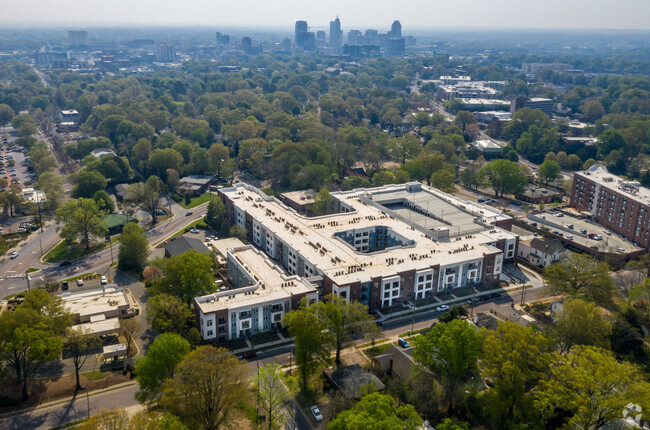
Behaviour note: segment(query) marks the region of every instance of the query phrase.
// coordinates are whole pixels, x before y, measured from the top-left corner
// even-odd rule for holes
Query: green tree
[[[335,364],[340,364],[340,352],[344,342],[348,341],[353,333],[362,333],[364,326],[368,323],[373,321],[368,312],[368,307],[356,301],[348,300],[337,295],[332,294],[325,297],[323,301],[317,305],[321,308],[317,312],[325,318],[325,323],[327,331],[332,335],[334,340],[333,345],[336,350]]]
[[[425,335],[416,337],[414,342],[416,347],[413,354],[414,359],[419,363],[432,371],[442,382],[449,405],[449,414],[453,414],[454,406],[454,396],[459,385],[473,373],[477,372],[477,364],[482,352],[482,335],[476,332],[475,328],[464,320],[455,319],[447,323],[438,323]]]
[[[532,419],[533,406],[532,391],[543,377],[548,368],[551,356],[551,346],[548,339],[531,327],[523,327],[514,322],[505,322],[498,325],[497,329],[493,331],[482,330],[485,337],[483,344],[483,357],[480,368],[482,376],[492,387],[487,393],[489,402],[488,408],[495,423],[501,428],[513,428]]]
[[[9,105],[5,104],[0,104],[0,127],[3,127],[7,125],[11,120],[14,117],[15,113],[14,111]]]
[[[602,159],[606,158],[613,151],[621,151],[627,144],[624,136],[617,130],[612,129],[608,129],[601,133],[598,137],[597,145],[598,151],[598,156]]]
[[[638,404],[646,411],[650,406],[650,384],[644,380],[642,373],[632,364],[618,362],[609,351],[589,346],[577,346],[567,355],[554,354],[549,370],[551,376],[541,382],[535,394],[535,405],[547,419],[566,411],[568,417],[566,424],[568,428],[599,429],[617,419],[622,418],[622,413],[628,403]]]
[[[554,323],[552,330],[560,344],[560,351],[563,353],[569,352],[574,345],[590,345],[602,347],[609,347],[609,336],[611,329],[611,325],[604,317],[600,309],[593,303],[589,303],[579,299],[571,299],[563,302],[563,307]]]
[[[595,100],[591,100],[583,104],[580,109],[585,116],[586,116],[589,121],[593,123],[603,117],[605,113],[605,109],[599,101]]]
[[[160,179],[156,176],[152,175],[147,179],[146,183],[138,183],[130,185],[128,189],[127,199],[134,202],[142,207],[142,209],[150,215],[152,219],[152,224],[156,223],[159,210],[160,210],[160,193],[162,185]]]
[[[47,210],[54,211],[60,206],[65,198],[64,179],[65,178],[52,172],[44,172],[40,174],[36,183],[36,187],[45,193],[46,200],[43,204],[43,209]]]
[[[464,186],[476,189],[483,183],[483,179],[480,173],[480,168],[478,163],[470,163],[465,169],[461,171],[460,175],[460,179]]]
[[[561,171],[561,167],[557,162],[550,160],[546,160],[539,166],[538,171],[538,176],[540,180],[544,182],[545,185],[547,185],[551,182],[555,181],[560,175]]]
[[[327,214],[331,203],[334,200],[327,188],[322,188],[317,194],[314,198],[314,203],[311,210],[313,216],[318,216]]]
[[[520,166],[516,163],[511,161],[500,159],[487,164],[480,169],[479,173],[493,189],[495,192],[495,197],[503,197],[504,193],[516,194],[522,191],[527,183],[527,178]]]
[[[82,169],[82,170],[75,178],[76,183],[72,192],[73,197],[77,198],[81,197],[90,198],[98,191],[106,189],[107,184],[107,180],[99,171]]]
[[[414,407],[409,404],[398,406],[395,401],[390,395],[382,394],[376,392],[365,396],[352,408],[339,413],[327,426],[328,430],[369,429],[389,429],[412,430],[420,429],[422,425],[422,421]]]
[[[173,256],[162,261],[162,267],[163,277],[154,282],[153,288],[155,292],[169,294],[177,297],[189,305],[194,297],[204,295],[214,289],[213,282],[214,276],[212,260],[209,255],[199,253],[195,250],[191,250],[179,256]]]
[[[454,173],[448,170],[444,169],[436,172],[431,175],[430,180],[430,184],[434,187],[444,192],[448,193],[452,193],[456,191],[455,182],[456,177]]]
[[[60,226],[56,228],[61,237],[69,242],[73,242],[78,238],[82,239],[86,252],[89,248],[90,241],[92,237],[104,237],[108,232],[104,218],[106,213],[98,207],[97,203],[91,199],[81,198],[77,200],[70,199],[56,211],[55,219]]]
[[[225,207],[222,201],[218,198],[211,200],[208,204],[205,220],[206,224],[217,231],[221,231],[222,225],[226,219],[225,216],[226,212]]]
[[[127,355],[129,355],[131,350],[131,346],[140,330],[140,323],[138,319],[134,317],[135,318],[121,319],[119,321],[119,330],[120,334],[126,338],[127,342]]]
[[[181,361],[186,354],[190,352],[190,345],[184,338],[177,334],[171,333],[163,333],[155,339],[147,351],[147,355],[138,359],[136,365],[136,369],[137,381],[140,389],[136,394],[136,398],[142,403],[156,399],[161,395],[162,385],[165,379],[174,377],[176,367]]]
[[[614,288],[607,263],[597,260],[586,254],[571,254],[559,262],[553,264],[545,269],[545,280],[548,291],[552,294],[566,294],[573,298],[583,296],[600,304],[607,304],[611,303],[612,297],[612,292]]]
[[[118,258],[118,268],[125,271],[133,269],[139,273],[145,266],[149,253],[149,246],[145,232],[136,223],[130,222],[124,226],[120,238],[120,242]]]
[[[468,125],[472,124],[476,124],[476,119],[474,115],[470,112],[465,110],[457,111],[454,121],[454,125],[458,126],[464,133]]]
[[[257,404],[264,413],[266,417],[266,421],[269,430],[274,428],[278,428],[286,423],[286,417],[283,412],[285,409],[285,403],[294,396],[297,391],[298,385],[294,377],[285,375],[278,363],[269,363],[259,368],[256,375],[253,379],[255,386],[255,393]]]
[[[99,337],[91,333],[86,329],[78,327],[68,329],[65,338],[66,341],[65,348],[69,355],[72,357],[75,371],[75,378],[76,382],[75,391],[81,390],[80,380],[79,377],[80,371],[90,355],[91,351],[96,348],[101,344]]]
[[[179,171],[180,167],[183,162],[183,158],[182,155],[172,148],[158,148],[153,150],[149,156],[148,163],[150,171],[155,175],[164,180],[165,178],[165,173],[167,169],[171,169]]]
[[[29,206],[29,202],[17,189],[11,188],[1,193],[0,194],[0,205],[6,214],[7,213],[11,218],[15,215],[18,210],[23,210]]]
[[[161,293],[152,296],[147,300],[146,309],[147,309],[146,316],[148,322],[154,330],[164,333],[174,333],[179,334],[185,337],[194,320],[194,316],[188,305],[183,302],[177,297],[167,294]]]
[[[389,149],[394,159],[399,160],[403,166],[408,158],[409,159],[417,155],[422,150],[422,146],[417,138],[410,134],[408,134],[400,138],[391,140],[389,144]]]
[[[436,430],[469,430],[469,424],[466,422],[460,422],[450,418],[446,418],[446,419],[436,426]]]
[[[173,378],[167,379],[163,385],[163,395],[159,403],[165,409],[180,417],[184,424],[190,428],[197,429],[215,430],[228,423],[232,413],[239,404],[245,401],[247,395],[248,365],[240,361],[226,349],[209,346],[201,346],[185,356],[177,366]]]
[[[287,327],[291,336],[295,337],[296,359],[296,363],[300,370],[301,376],[302,390],[306,392],[308,388],[308,378],[320,368],[330,362],[330,354],[328,346],[334,343],[334,335],[327,330],[327,325],[324,316],[318,313],[319,306],[315,305],[311,305],[307,306],[305,299],[303,299],[301,308],[293,310],[284,315],[282,325]]]
[[[630,296],[631,300],[638,303],[641,307],[646,317],[646,318],[650,318],[650,278],[646,278],[645,280],[634,287],[632,289],[630,292]]]
[[[552,125],[550,117],[538,109],[523,108],[516,111],[509,122],[504,128],[502,134],[505,137],[511,140],[511,142],[516,142],[523,133],[529,130],[529,129],[533,124],[542,129],[546,128],[550,129]]]
[[[98,190],[92,197],[92,199],[97,202],[98,206],[102,209],[107,211],[107,213],[113,213],[115,209],[115,206],[113,201],[105,190]]]

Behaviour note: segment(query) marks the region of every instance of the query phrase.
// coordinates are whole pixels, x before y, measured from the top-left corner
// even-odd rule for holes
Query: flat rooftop
[[[462,200],[418,183],[412,183],[332,193],[348,211],[319,217],[307,217],[299,214],[276,199],[245,183],[239,183],[232,187],[220,190],[242,209],[339,285],[345,285],[355,282],[366,282],[375,277],[385,277],[394,275],[398,269],[394,265],[399,263],[399,271],[422,270],[437,264],[445,266],[481,259],[487,254],[501,253],[495,246],[499,239],[514,239],[516,235],[491,225],[495,222],[510,218],[494,208]],[[371,253],[358,252],[344,241],[333,235],[357,229],[366,229],[374,227],[384,227],[413,242],[413,246],[389,248]],[[444,240],[434,240],[427,220],[426,227],[412,221],[416,212],[411,212],[411,223],[407,219],[408,214],[398,214],[383,205],[402,200],[419,202],[425,206],[429,201],[429,210],[450,224],[450,234],[454,235],[459,228],[461,235]],[[470,234],[462,235],[470,227],[481,230]]]
[[[598,164],[591,167],[586,171],[579,172],[575,172],[575,175],[581,176],[598,184],[604,187],[616,190],[620,193],[626,195],[631,199],[646,205],[650,205],[650,189],[642,186],[638,182],[630,181],[608,172],[607,167]]]
[[[303,278],[295,275],[287,275],[282,268],[276,265],[265,254],[249,245],[232,249],[228,252],[250,276],[258,281],[253,286],[231,289],[195,298],[196,303],[204,314],[223,309],[238,309],[257,306],[262,302],[281,302],[290,298],[294,295],[316,292],[315,287]]]
[[[102,289],[91,290],[71,293],[62,293],[61,297],[67,310],[72,314],[81,316],[101,314],[115,310],[123,306],[128,306],[129,302],[126,293],[123,288],[117,287],[117,284],[111,284]]]

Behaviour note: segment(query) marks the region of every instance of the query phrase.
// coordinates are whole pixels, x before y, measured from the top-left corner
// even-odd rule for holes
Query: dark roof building
[[[383,354],[373,357],[372,362],[373,368],[390,376],[396,376],[405,381],[409,380],[412,371],[415,366],[415,363],[412,355],[414,347],[403,349],[391,344]]]
[[[372,383],[377,391],[383,390],[386,386],[375,375],[365,370],[359,364],[355,364],[350,366],[342,367],[329,371],[325,372],[327,376],[334,386],[346,397],[351,399],[360,397],[362,394],[362,387]]]
[[[165,256],[167,257],[176,256],[180,255],[193,249],[200,253],[205,254],[210,253],[209,249],[205,246],[201,240],[194,238],[182,236],[177,238],[173,239],[165,245]]]
[[[554,190],[550,189],[535,187],[529,187],[521,194],[516,195],[516,198],[523,201],[535,204],[544,203],[551,203],[560,198],[562,194]]]

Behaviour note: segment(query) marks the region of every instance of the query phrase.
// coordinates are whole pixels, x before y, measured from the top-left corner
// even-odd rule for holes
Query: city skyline
[[[203,26],[230,26],[276,28],[289,28],[297,19],[312,22],[313,28],[327,29],[330,21],[338,14],[343,29],[388,26],[396,19],[409,29],[418,30],[439,27],[489,29],[499,30],[514,29],[625,29],[650,30],[650,23],[645,18],[650,12],[650,3],[639,0],[621,0],[615,4],[605,0],[576,0],[568,1],[552,0],[542,3],[517,2],[513,0],[498,0],[488,3],[477,0],[468,0],[461,15],[454,4],[433,4],[421,1],[412,2],[409,6],[381,0],[372,4],[372,13],[368,13],[368,5],[338,1],[321,4],[296,4],[287,0],[278,0],[274,2],[253,2],[244,7],[232,4],[208,4],[195,0],[190,0],[181,4],[163,1],[154,3],[146,1],[136,3],[117,0],[109,4],[97,1],[79,2],[64,0],[55,3],[42,0],[29,0],[5,5],[0,26],[111,26],[115,25],[176,26],[196,25]]]

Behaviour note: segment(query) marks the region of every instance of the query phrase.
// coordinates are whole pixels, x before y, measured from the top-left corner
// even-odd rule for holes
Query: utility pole
[[[111,265],[112,265],[114,260],[113,260],[112,243],[112,239],[110,235],[106,238],[109,243],[109,247],[111,256]]]
[[[32,290],[31,289],[30,286],[29,269],[27,269],[25,273],[25,275],[27,282],[28,291]]]

